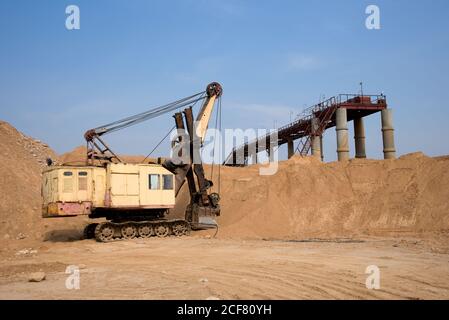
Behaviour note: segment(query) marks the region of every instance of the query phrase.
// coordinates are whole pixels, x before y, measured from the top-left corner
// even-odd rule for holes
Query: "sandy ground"
[[[59,157],[44,143],[19,132],[9,124],[0,122],[0,299],[205,299],[209,298],[232,299],[449,299],[449,156],[430,158],[419,152],[386,161],[357,159],[345,162],[323,163],[312,157],[295,157],[279,163],[279,170],[274,176],[260,176],[258,165],[241,168],[222,167],[219,181],[218,168],[212,177],[211,167],[205,166],[206,173],[220,186],[222,214],[217,220],[221,228],[217,239],[205,238],[207,231],[179,239],[155,239],[101,243],[90,240],[81,240],[83,226],[87,223],[86,218],[56,219],[41,219],[41,174],[48,157],[60,161],[74,162],[84,159],[86,151],[84,146]],[[67,277],[65,271],[68,265],[78,265],[81,271],[81,290],[68,290],[65,285]],[[380,267],[381,290],[368,290],[365,285],[367,275],[365,271],[370,264]],[[189,193],[185,184],[168,218],[184,217],[185,208],[189,201]],[[47,279],[36,283],[28,282],[30,273],[44,271]],[[311,238],[335,239],[331,241],[290,241]],[[351,237],[352,241],[334,241],[339,237]],[[126,157],[130,161],[141,161],[141,156]]]
[[[0,278],[0,299],[205,299],[209,298],[230,299],[449,299],[449,256],[446,249],[442,250],[434,244],[414,238],[370,238],[345,241],[317,241],[297,242],[253,240],[249,241],[206,238],[202,235],[181,238],[134,240],[109,243],[98,243],[93,240],[82,240],[67,242],[47,241],[34,248],[38,253],[17,255],[18,251],[26,246],[26,242],[17,242],[6,251],[1,251]],[[365,285],[366,277],[365,271],[368,265],[378,265],[381,273],[381,290],[368,290]],[[64,273],[67,265],[78,265],[80,269],[80,290],[69,290],[64,286],[68,275]],[[46,280],[36,283],[27,282],[29,273],[40,270],[46,272]],[[443,242],[447,244],[447,236]]]

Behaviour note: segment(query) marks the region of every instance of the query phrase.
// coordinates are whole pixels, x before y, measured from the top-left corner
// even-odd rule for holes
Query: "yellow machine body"
[[[89,215],[98,209],[140,210],[145,209],[168,209],[173,208],[175,204],[174,175],[159,164],[143,164],[109,163],[105,167],[87,166],[50,166],[43,172],[42,187],[43,204],[42,211],[43,217],[57,217],[66,216]]]

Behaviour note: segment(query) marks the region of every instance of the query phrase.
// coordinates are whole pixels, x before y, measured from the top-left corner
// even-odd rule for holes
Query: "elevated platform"
[[[364,117],[381,111],[387,108],[386,96],[382,95],[339,94],[304,110],[295,121],[277,129],[277,146],[300,139],[296,152],[305,156],[310,152],[312,136],[320,136],[329,128],[335,127],[336,123],[336,110],[340,108],[345,108],[347,112],[347,121],[351,121],[355,119]],[[263,151],[270,152],[270,137],[273,134],[268,134],[233,149],[224,162],[224,165],[233,166],[245,166],[248,162],[248,158],[254,154]]]

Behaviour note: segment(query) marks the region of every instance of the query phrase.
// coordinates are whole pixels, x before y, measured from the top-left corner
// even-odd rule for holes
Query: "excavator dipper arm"
[[[206,180],[203,166],[200,157],[200,148],[204,141],[209,123],[216,99],[220,97],[222,93],[222,86],[215,82],[208,85],[206,92],[207,96],[203,104],[195,121],[193,115],[191,107],[187,108],[181,113],[176,113],[174,116],[177,129],[187,133],[179,138],[178,142],[189,148],[189,161],[175,164],[173,160],[166,160],[163,166],[175,174],[176,184],[175,191],[177,196],[186,179],[188,183],[191,201],[186,211],[186,220],[192,224],[192,227],[202,228],[201,223],[201,218],[208,217],[214,217],[220,214],[219,203],[219,195],[214,193],[209,196],[208,189],[213,185],[212,181]],[[184,126],[183,113],[185,120],[186,127]],[[182,139],[188,139],[188,141],[182,141]]]

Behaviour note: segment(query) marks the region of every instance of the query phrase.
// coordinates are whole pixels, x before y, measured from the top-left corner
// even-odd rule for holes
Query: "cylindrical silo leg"
[[[366,157],[365,134],[365,133],[363,117],[359,117],[361,118],[355,118],[354,121],[354,130],[355,148],[356,158],[358,158],[365,159]]]
[[[324,162],[324,154],[323,141],[323,137],[321,134],[320,139],[320,143],[321,157],[321,161]]]
[[[288,159],[289,159],[294,156],[294,144],[293,139],[289,139],[287,142],[288,148]]]
[[[382,132],[383,138],[383,145],[384,159],[396,159],[396,154],[394,138],[394,129],[393,124],[392,109],[385,109],[381,111]]]
[[[319,127],[319,119],[317,118],[313,118],[312,121],[312,138],[311,136],[312,141],[311,142],[312,156],[319,158],[321,161],[321,150],[320,135],[316,135]]]
[[[349,160],[349,147],[348,138],[347,115],[347,110],[344,108],[338,108],[336,111],[336,124],[337,144],[337,148],[338,160],[341,161]]]

